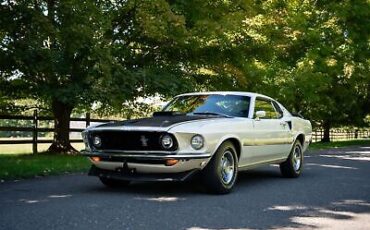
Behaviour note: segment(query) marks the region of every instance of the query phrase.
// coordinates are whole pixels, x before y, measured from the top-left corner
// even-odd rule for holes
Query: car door
[[[253,122],[253,130],[254,134],[253,143],[253,149],[256,162],[265,162],[275,160],[280,158],[285,155],[288,150],[290,145],[289,141],[290,137],[289,133],[290,129],[287,123],[283,118],[283,112],[275,107],[273,101],[267,98],[256,97],[254,105]],[[259,111],[265,111],[265,117],[257,117],[256,114]]]

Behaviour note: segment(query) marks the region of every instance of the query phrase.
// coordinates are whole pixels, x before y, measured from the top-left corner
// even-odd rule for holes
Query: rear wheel
[[[130,181],[124,180],[120,180],[104,177],[99,177],[100,180],[105,186],[113,188],[124,187],[130,184]]]
[[[284,177],[293,178],[300,176],[302,170],[303,162],[303,155],[302,146],[299,140],[297,140],[294,144],[290,154],[287,160],[284,162],[280,164],[280,170],[282,174]]]
[[[230,192],[234,186],[237,176],[237,164],[238,160],[235,149],[234,145],[230,142],[226,140],[219,148],[211,160],[203,171],[202,178],[205,185],[209,192],[214,193],[221,194],[225,194]]]

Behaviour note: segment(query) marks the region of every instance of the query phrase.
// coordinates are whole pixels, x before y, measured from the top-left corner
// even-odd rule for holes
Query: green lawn
[[[368,139],[364,140],[356,140],[340,141],[325,143],[320,142],[314,143],[311,144],[309,148],[312,149],[317,150],[321,149],[336,148],[349,146],[362,145],[369,145],[370,147],[370,140]]]
[[[1,145],[0,146],[0,155],[3,154],[19,154],[32,153],[32,144],[3,144]],[[38,152],[44,152],[48,149],[51,144],[38,144]],[[82,143],[72,143],[72,145],[76,150],[80,150],[84,148],[84,144]],[[5,140],[9,140],[10,139],[2,138]]]
[[[6,180],[28,178],[39,176],[54,175],[72,172],[81,172],[89,170],[90,163],[86,157],[78,156],[61,155],[47,154],[39,154],[35,155],[31,154],[0,154],[0,180]]]

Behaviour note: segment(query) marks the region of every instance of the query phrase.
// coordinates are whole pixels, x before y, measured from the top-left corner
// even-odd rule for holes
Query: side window
[[[277,119],[281,117],[283,115],[281,114],[275,110],[275,108],[271,101],[261,99],[257,98],[255,102],[255,113],[258,111],[264,111],[266,112],[266,116],[260,119]]]

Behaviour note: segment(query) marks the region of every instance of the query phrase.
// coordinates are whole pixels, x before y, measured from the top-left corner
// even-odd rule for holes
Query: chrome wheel
[[[301,160],[302,156],[302,152],[300,146],[297,145],[294,150],[293,155],[293,167],[296,172],[300,170],[301,166],[302,158]]]
[[[235,168],[235,160],[232,153],[231,154],[230,150],[226,150],[223,154],[221,158],[220,165],[221,163],[221,178],[223,183],[227,185],[228,184],[233,180]]]

